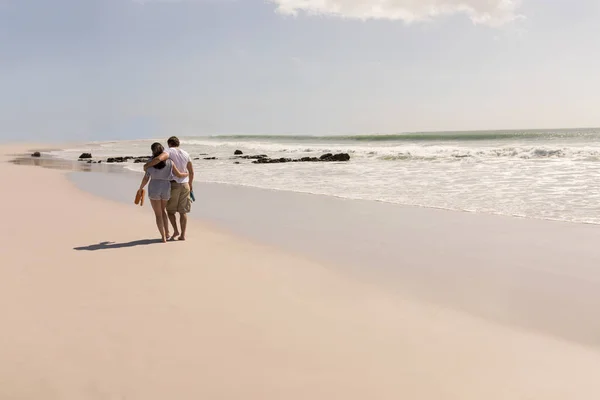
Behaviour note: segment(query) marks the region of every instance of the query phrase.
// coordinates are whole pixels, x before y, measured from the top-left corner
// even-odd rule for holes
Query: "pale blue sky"
[[[600,3],[596,0],[522,0],[386,0],[191,0],[187,1],[81,0],[0,0],[0,139],[123,139],[175,135],[232,134],[286,134],[389,133],[409,131],[600,126]]]

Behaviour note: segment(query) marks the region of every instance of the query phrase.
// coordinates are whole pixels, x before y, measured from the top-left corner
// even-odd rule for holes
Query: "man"
[[[171,240],[186,240],[187,216],[191,209],[191,202],[190,193],[193,189],[194,171],[189,154],[183,150],[179,148],[180,142],[178,138],[174,136],[169,138],[167,142],[168,148],[165,152],[151,160],[144,165],[144,170],[170,158],[180,172],[189,172],[189,177],[183,178],[171,177],[171,196],[166,208],[169,219],[174,230]],[[176,212],[180,214],[180,218],[181,232],[177,227]]]

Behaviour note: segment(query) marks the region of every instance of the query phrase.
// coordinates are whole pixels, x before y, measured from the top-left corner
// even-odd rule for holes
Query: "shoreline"
[[[507,214],[499,212],[483,211],[479,211],[468,209],[445,207],[438,207],[429,205],[411,204],[406,204],[383,200],[358,198],[354,198],[340,195],[319,193],[307,191],[273,188],[245,184],[214,181],[201,182],[207,185],[221,185],[247,188],[267,191],[296,193],[305,195],[320,196],[358,202],[372,202],[392,205],[400,207],[433,210],[491,216],[495,216],[503,218],[508,218],[561,223],[600,226],[600,222],[584,221],[576,221],[558,218],[529,216],[518,214]],[[22,153],[18,154],[14,154],[14,163],[20,165],[34,165],[54,169],[58,169],[75,172],[90,172],[111,173],[128,174],[132,176],[137,176],[142,173],[127,168],[128,163],[95,163],[91,164],[84,161],[78,161],[51,155],[44,155],[40,158],[32,158],[29,154]],[[58,147],[45,151],[56,151],[61,149]],[[119,142],[117,141],[110,141],[108,143]],[[130,142],[136,142],[135,139]]]
[[[197,200],[190,216],[195,220],[229,234],[331,265],[340,274],[371,283],[391,293],[401,294],[435,305],[447,306],[475,316],[600,348],[600,325],[592,317],[600,298],[600,276],[590,269],[600,254],[595,248],[596,240],[600,240],[600,229],[594,224],[582,224],[399,205],[391,203],[345,199],[328,196],[224,184],[196,183]],[[107,175],[98,164],[90,164],[95,171],[90,173],[85,162],[71,162],[77,167],[83,167],[86,172],[70,172],[67,176],[76,187],[88,193],[129,205],[133,197],[131,188],[136,187],[142,175],[116,165]],[[541,256],[536,253],[537,237],[553,243]],[[448,257],[454,270],[446,270],[438,265],[440,255]],[[576,310],[590,317],[572,321],[571,310]],[[579,259],[580,266],[571,266],[571,259]],[[562,248],[567,242],[575,251]],[[479,235],[480,231],[486,232],[488,237]],[[419,250],[423,255],[414,255]]]
[[[0,154],[0,166],[17,196],[0,198],[3,209],[29,211],[25,221],[17,212],[7,215],[7,223],[14,229],[0,231],[3,259],[0,269],[0,317],[4,321],[0,336],[1,398],[81,400],[103,398],[158,400],[175,396],[181,400],[204,398],[277,400],[329,399],[336,397],[347,399],[499,400],[508,398],[549,399],[596,398],[600,393],[596,372],[600,366],[600,351],[596,348],[472,316],[446,306],[434,306],[342,273],[339,268],[265,244],[259,244],[193,222],[188,241],[162,244],[147,241],[156,235],[150,210],[104,199],[78,189],[66,179],[66,171],[13,165]],[[459,276],[466,271],[452,254],[441,254],[395,239],[406,247],[402,269],[418,272],[419,266],[410,264],[411,256],[427,264],[435,258],[439,273],[452,268]],[[428,232],[453,230],[454,221],[432,221],[431,210],[421,210],[416,218]],[[498,279],[493,269],[481,269],[482,281]],[[508,268],[506,277],[521,281],[524,272]],[[472,294],[482,302],[494,294],[484,290]],[[470,226],[481,218],[466,218],[461,214],[455,218]],[[357,218],[373,219],[373,210],[364,210]],[[551,248],[553,234],[546,232],[544,248]],[[498,226],[485,221],[494,236]],[[550,304],[544,304],[544,311],[557,312]],[[126,174],[113,174],[110,178],[125,179]],[[565,279],[555,283],[569,288]],[[272,213],[278,210],[269,204],[266,208]],[[253,197],[244,198],[246,208]]]

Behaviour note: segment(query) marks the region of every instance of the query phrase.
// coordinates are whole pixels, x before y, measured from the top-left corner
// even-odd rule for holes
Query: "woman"
[[[180,172],[171,160],[167,159],[148,169],[140,185],[140,191],[150,182],[148,189],[148,196],[155,214],[156,222],[159,231],[163,242],[166,242],[169,236],[169,223],[166,211],[166,206],[171,194],[171,185],[172,175],[182,178],[186,177],[190,174]],[[163,146],[159,143],[155,143],[150,146],[154,157],[161,155],[164,151]]]

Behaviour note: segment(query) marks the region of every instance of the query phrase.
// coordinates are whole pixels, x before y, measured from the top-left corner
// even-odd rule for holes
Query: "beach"
[[[600,397],[597,312],[600,308],[599,226],[404,206],[237,187],[202,184],[186,242],[158,243],[150,205],[136,207],[125,196],[135,178],[125,174],[84,173],[7,163],[14,155],[34,151],[39,145],[0,146],[0,167],[10,189],[0,200],[5,213],[0,239],[3,261],[0,266],[0,399],[17,399],[399,399],[579,399]]]

